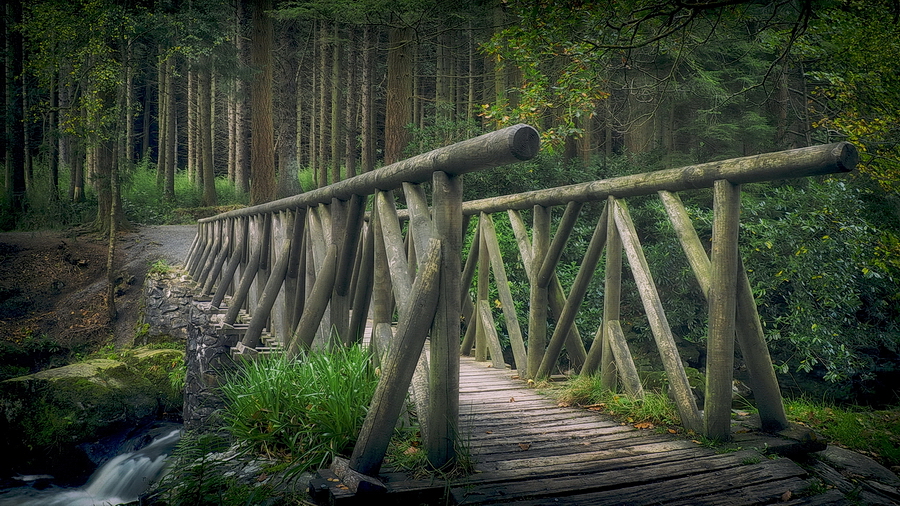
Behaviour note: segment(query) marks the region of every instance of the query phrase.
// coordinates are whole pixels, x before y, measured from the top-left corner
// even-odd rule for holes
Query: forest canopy
[[[328,184],[397,160],[510,124],[529,123],[542,132],[543,155],[531,165],[468,178],[465,192],[472,198],[843,140],[856,143],[862,154],[859,170],[847,178],[752,187],[745,199],[743,242],[748,263],[773,264],[754,273],[755,293],[774,323],[767,336],[784,352],[775,356],[782,370],[814,372],[832,381],[870,381],[878,371],[895,371],[900,335],[898,277],[900,273],[900,117],[900,3],[895,0],[572,0],[402,0],[196,0],[189,2],[170,0],[8,0],[2,13],[4,133],[1,137],[5,174],[0,225],[3,229],[66,226],[89,220],[106,232],[113,222],[163,223],[175,219],[175,209],[258,203]],[[689,338],[697,325],[696,316],[685,310],[680,319]],[[788,266],[774,267],[774,258],[789,258]],[[789,246],[783,239],[802,231]]]

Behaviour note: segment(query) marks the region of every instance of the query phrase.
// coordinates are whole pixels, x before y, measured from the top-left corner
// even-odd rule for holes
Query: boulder
[[[81,443],[96,440],[126,426],[139,424],[153,418],[157,414],[158,402],[157,387],[136,369],[119,360],[95,359],[0,382],[0,454],[18,456],[18,466],[57,464],[63,455],[72,456],[71,450]]]

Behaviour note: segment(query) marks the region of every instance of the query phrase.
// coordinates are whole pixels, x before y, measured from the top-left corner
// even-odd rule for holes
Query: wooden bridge
[[[460,442],[469,441],[481,472],[452,484],[452,498],[461,503],[500,503],[527,499],[533,504],[568,500],[570,504],[696,502],[705,489],[723,498],[745,497],[747,503],[784,499],[803,482],[804,472],[796,465],[765,460],[749,466],[746,455],[719,456],[688,441],[671,440],[540,401],[509,377],[540,379],[552,375],[564,350],[569,364],[582,374],[600,374],[604,388],[640,397],[643,390],[619,322],[623,256],[628,259],[682,423],[687,430],[721,441],[732,439],[732,385],[736,342],[748,369],[762,429],[773,433],[788,427],[780,392],[745,271],[738,254],[740,184],[853,170],[858,156],[852,144],[838,143],[466,202],[462,201],[462,175],[535,157],[540,137],[530,126],[518,125],[427,153],[303,194],[201,220],[186,266],[213,307],[228,307],[222,321],[236,336],[235,355],[253,355],[275,344],[290,353],[360,341],[371,317],[371,344],[382,367],[381,379],[348,466],[352,475],[378,477],[393,430],[410,391],[416,403],[427,457],[435,468],[454,462]],[[709,305],[705,401],[702,411],[696,402],[624,198],[658,193]],[[505,212],[514,231],[530,285],[527,333],[520,326],[499,247],[491,215]],[[556,266],[587,202],[606,202],[571,288],[560,285]],[[587,342],[573,322],[605,250],[603,324]],[[676,192],[713,188],[714,219],[711,251],[708,255]],[[488,297],[492,279],[500,299],[505,327],[510,339],[515,371],[507,372]],[[512,413],[503,415],[483,399],[495,395]],[[470,248],[464,252],[464,238],[472,218],[478,218]],[[552,209],[565,207],[552,235]],[[394,191],[402,191],[406,208],[397,210]],[[531,210],[530,234],[520,212]],[[431,206],[422,183],[430,183]]]

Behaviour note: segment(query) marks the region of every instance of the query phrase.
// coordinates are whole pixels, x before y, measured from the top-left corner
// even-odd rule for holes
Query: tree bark
[[[412,28],[406,27],[399,28],[394,27],[389,29],[389,43],[387,59],[387,99],[385,117],[385,139],[384,160],[385,164],[390,164],[403,159],[404,151],[409,141],[409,137],[406,126],[413,121],[412,101],[413,93],[412,65],[413,61],[414,47],[413,39],[414,35]]]
[[[272,96],[272,69],[273,21],[267,12],[273,9],[272,0],[252,0],[251,66],[257,71],[251,85],[251,168],[252,172],[251,203],[253,205],[273,200],[276,194],[274,136]]]
[[[7,119],[6,124],[7,138],[6,175],[7,202],[13,218],[24,211],[26,195],[25,172],[25,161],[24,110],[23,97],[17,77],[21,76],[23,68],[23,37],[21,33],[10,26],[20,22],[22,17],[22,6],[20,0],[13,0],[6,5],[6,13],[8,22],[6,35],[8,47],[6,62],[6,75]]]
[[[199,125],[201,144],[201,172],[203,187],[202,206],[215,206],[217,203],[215,187],[215,177],[213,163],[212,118],[211,92],[212,70],[208,57],[205,66],[199,72],[198,93],[200,100],[200,118]]]

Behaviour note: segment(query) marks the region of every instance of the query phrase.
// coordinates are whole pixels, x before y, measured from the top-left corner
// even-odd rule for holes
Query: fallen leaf
[[[782,502],[786,502],[790,500],[792,497],[792,493],[789,489],[782,494],[780,498]]]
[[[531,443],[519,443],[518,446],[524,451],[528,450],[531,446]]]
[[[676,434],[677,432],[677,430],[673,429],[669,428],[671,429],[667,429],[668,433],[672,434]]]
[[[419,449],[411,446],[406,450],[404,452],[405,455],[411,455],[415,454],[419,452]]]
[[[559,407],[570,407],[570,404],[566,402],[560,402],[556,405]]]
[[[695,439],[690,441],[693,442],[693,443],[702,445],[703,443],[700,441]]]
[[[489,430],[484,432],[487,434],[491,434],[494,432],[490,430]]]
[[[515,398],[511,397],[509,401],[510,403],[515,402],[516,402]]]
[[[641,422],[634,425],[634,427],[638,429],[650,429],[654,428],[654,424],[653,424],[649,422]]]
[[[336,478],[327,478],[327,481],[332,482],[339,482],[340,480]]]

